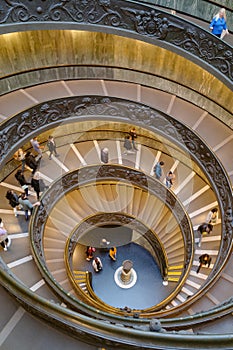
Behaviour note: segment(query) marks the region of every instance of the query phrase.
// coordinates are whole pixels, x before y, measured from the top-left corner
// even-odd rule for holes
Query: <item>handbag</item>
[[[227,33],[227,30],[222,29],[224,30],[222,32],[220,38],[223,39]]]

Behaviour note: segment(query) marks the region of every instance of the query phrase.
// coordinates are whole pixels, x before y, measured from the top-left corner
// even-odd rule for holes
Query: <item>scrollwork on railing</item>
[[[209,147],[192,131],[180,122],[165,114],[147,106],[137,103],[115,98],[96,96],[84,96],[82,97],[73,97],[55,100],[40,104],[30,109],[15,116],[1,125],[0,136],[0,156],[2,161],[1,168],[5,163],[10,155],[14,153],[19,147],[33,136],[44,130],[57,126],[66,121],[78,121],[80,117],[85,116],[86,120],[99,119],[106,117],[110,120],[135,124],[139,127],[148,129],[169,139],[190,154],[190,155],[199,165],[208,177],[218,198],[221,212],[222,222],[222,237],[221,248],[222,254],[218,257],[216,266],[223,264],[226,260],[227,256],[232,244],[232,204],[231,187],[224,168]],[[63,184],[58,184],[56,189],[58,193],[61,189],[60,185],[65,186],[65,179]],[[129,176],[134,177],[138,175],[132,172]],[[217,272],[216,267],[213,270],[213,277]],[[144,177],[139,176],[141,181],[145,181]],[[82,176],[81,172],[78,176]]]
[[[136,126],[151,130],[153,132],[164,136],[189,153],[207,175],[217,196],[221,213],[222,223],[222,238],[220,252],[215,265],[207,281],[206,288],[211,286],[211,279],[217,276],[226,261],[232,246],[232,204],[231,187],[223,167],[212,151],[206,145],[193,131],[189,130],[186,126],[170,117],[152,108],[137,103],[115,98],[108,98],[100,96],[87,96],[85,97],[74,97],[56,100],[40,104],[26,112],[21,113],[1,124],[0,139],[0,156],[2,161],[0,167],[2,168],[7,161],[16,150],[33,136],[66,121],[78,121],[80,116],[85,116],[86,120],[90,120],[93,118],[101,120],[106,117],[110,120],[135,124]],[[57,184],[57,192],[62,184]],[[29,122],[33,117],[33,124]],[[40,208],[41,211],[47,208]],[[37,231],[38,239],[40,234]]]
[[[28,23],[32,28],[41,23],[55,23],[86,25],[95,26],[95,30],[104,31],[118,29],[122,34],[126,32],[138,35],[138,38],[143,38],[159,45],[159,41],[172,47],[178,48],[187,53],[190,59],[194,60],[198,59],[208,64],[213,73],[218,72],[218,77],[226,80],[226,84],[233,81],[233,49],[228,45],[211,34],[197,26],[178,17],[141,3],[119,0],[90,0],[62,1],[48,0],[43,2],[37,6],[34,2],[16,1],[5,1],[1,4],[0,19],[0,25],[21,24]]]

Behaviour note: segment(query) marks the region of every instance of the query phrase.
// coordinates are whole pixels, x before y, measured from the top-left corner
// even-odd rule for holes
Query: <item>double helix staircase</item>
[[[67,143],[59,147],[59,158],[53,157],[49,161],[46,149],[39,170],[41,176],[49,186],[58,178],[75,169],[98,164],[102,166],[100,160],[100,149],[107,146],[110,151],[109,164],[117,164],[141,171],[149,176],[153,176],[153,168],[156,161],[163,159],[165,163],[164,173],[171,169],[176,173],[176,179],[172,190],[187,211],[192,222],[196,242],[192,266],[185,282],[179,292],[161,311],[156,311],[149,314],[145,313],[146,317],[158,317],[163,315],[176,314],[181,305],[181,317],[193,315],[197,312],[208,310],[231,296],[230,288],[225,289],[223,293],[219,293],[220,285],[232,283],[232,277],[228,269],[211,288],[188,308],[182,306],[186,302],[202,290],[219,254],[221,238],[221,220],[215,225],[213,235],[203,238],[201,248],[197,246],[199,238],[196,232],[198,225],[204,221],[209,210],[219,204],[208,180],[200,168],[195,173],[192,167],[179,159],[174,159],[174,155],[157,150],[142,144],[138,144],[138,150],[135,154],[123,155],[123,140],[98,140]],[[64,253],[67,240],[70,234],[77,224],[82,221],[84,217],[100,212],[117,212],[122,210],[126,214],[136,217],[145,223],[155,231],[164,246],[169,261],[168,270],[168,283],[178,284],[183,271],[184,243],[176,223],[166,207],[156,198],[141,189],[122,183],[101,183],[94,186],[88,186],[68,193],[54,206],[47,221],[44,236],[44,253],[47,266],[51,274],[67,295],[77,298],[74,288],[68,277],[64,259]],[[27,228],[25,226],[23,212],[19,212],[19,217],[15,218],[13,213],[4,197],[4,193],[9,188],[22,192],[14,177],[15,170],[0,184],[3,192],[2,201],[3,205],[1,211],[5,223],[12,237],[12,246],[8,253],[2,252],[2,256],[7,265],[17,277],[33,292],[55,303],[60,303],[59,298],[50,289],[41,277],[30,251]],[[209,253],[213,259],[209,268],[202,268],[201,273],[196,274],[199,256],[204,253]],[[77,285],[87,294],[89,280],[84,271],[77,271],[73,273],[77,279]],[[31,200],[36,201],[35,194],[31,190],[30,195]],[[25,172],[30,178],[30,171]],[[24,232],[20,228],[25,227]]]
[[[162,71],[151,71],[148,67],[143,71],[132,66],[132,72],[128,72],[128,67],[114,62],[114,67],[103,72],[103,62],[95,62],[94,55],[90,60],[90,66],[83,61],[83,67],[77,67],[77,62],[61,67],[58,54],[48,63],[41,49],[39,62],[32,64],[25,60],[25,66],[18,66],[15,57],[25,57],[16,50],[10,57],[9,64],[4,63],[0,104],[0,118],[3,122],[1,136],[1,150],[9,149],[6,162],[1,172],[0,195],[0,214],[13,242],[7,252],[1,250],[1,294],[2,304],[0,340],[0,347],[4,350],[14,349],[16,340],[18,348],[39,350],[45,344],[51,348],[90,349],[120,347],[167,348],[167,340],[171,337],[170,348],[207,348],[211,344],[216,348],[230,348],[232,316],[228,303],[232,297],[232,253],[225,250],[232,222],[226,223],[227,208],[223,211],[216,192],[216,187],[209,177],[211,166],[201,156],[197,165],[195,134],[190,137],[190,144],[194,141],[189,155],[167,136],[152,132],[153,118],[147,119],[148,109],[154,108],[182,123],[199,136],[220,161],[229,179],[233,182],[232,153],[233,139],[230,119],[232,115],[225,102],[232,92],[229,78],[224,78],[229,90],[219,87],[219,96],[214,96],[208,89],[209,84],[205,80],[206,89],[202,87],[197,91],[194,82],[190,89],[186,80],[174,84],[174,76],[160,77]],[[168,288],[178,291],[166,304],[143,312],[128,314],[114,314],[114,308],[101,302],[92,290],[90,274],[80,269],[72,270],[77,289],[69,277],[64,257],[67,251],[67,243],[78,225],[87,217],[118,212],[138,220],[148,226],[155,233],[164,249],[168,263]],[[149,191],[125,182],[104,181],[86,185],[66,193],[52,207],[42,233],[37,233],[37,244],[43,243],[43,251],[39,255],[45,262],[45,269],[39,265],[32,248],[31,234],[34,224],[33,217],[29,227],[20,209],[16,218],[5,197],[8,188],[22,194],[22,189],[17,184],[14,175],[20,165],[13,158],[13,149],[23,146],[26,150],[30,149],[29,139],[37,133],[42,144],[50,133],[55,135],[60,157],[49,160],[46,146],[39,171],[46,184],[53,187],[58,180],[75,170],[100,165],[100,149],[107,146],[110,152],[109,165],[127,166],[130,172],[139,171],[149,177],[153,177],[153,167],[159,159],[165,162],[164,173],[172,169],[176,175],[176,180],[172,188],[172,192],[188,214],[194,232],[193,255],[188,270],[184,262],[187,245],[175,218],[168,207]],[[132,116],[137,102],[143,106],[136,118],[128,118],[128,109],[114,120],[114,107],[99,122],[94,103],[87,103],[94,96],[103,96],[105,100],[104,108],[108,108],[110,98],[125,99],[124,104],[132,107]],[[203,237],[201,247],[198,247],[199,237],[197,231],[198,225],[205,221],[207,212],[217,206],[222,215],[210,236]],[[133,123],[138,130],[138,151],[128,156],[123,153],[123,138]],[[71,96],[86,96],[88,115],[82,115],[81,121],[74,120],[69,102]],[[158,318],[169,334],[149,332],[150,318]],[[211,265],[196,273],[199,257],[203,252],[212,256]],[[57,114],[71,118],[60,128],[56,123]],[[60,109],[50,108],[55,98],[61,98]],[[1,9],[15,7],[15,16],[18,4],[7,2]],[[56,331],[50,325],[63,329],[75,339]],[[52,51],[48,43],[41,46],[51,56]],[[30,201],[36,202],[35,193],[30,189]],[[18,123],[14,117],[21,113],[23,123]],[[47,321],[46,326],[32,315],[38,316]],[[97,3],[108,10],[108,1]],[[48,116],[49,121],[46,127],[41,126]],[[5,46],[10,40],[6,37],[3,44],[7,56]],[[82,290],[84,297],[79,297],[78,288]],[[83,103],[76,113],[81,115]],[[188,328],[188,334],[178,332]],[[44,37],[41,31],[39,35],[42,43]],[[26,176],[30,179],[30,171],[26,170]],[[218,69],[213,59],[213,70]],[[7,148],[9,139],[13,148]],[[48,282],[51,277],[54,290]],[[15,299],[21,302],[25,310],[17,303]],[[36,7],[38,14],[44,9]],[[36,52],[37,48],[31,45],[31,50]],[[66,6],[68,2],[62,2],[61,7]],[[215,180],[219,183],[216,169]],[[92,298],[94,303],[85,303]],[[83,75],[86,68],[88,78]],[[221,76],[221,68],[216,77]],[[16,136],[20,133],[20,141]],[[46,200],[46,192],[42,201]]]
[[[169,263],[168,280],[177,282],[183,268],[184,244],[176,220],[170,215],[167,207],[159,200],[141,189],[122,183],[102,183],[95,186],[91,185],[69,193],[60,200],[53,208],[46,224],[44,235],[44,252],[47,266],[58,283],[69,293],[75,294],[67,276],[64,261],[64,252],[67,238],[78,223],[84,218],[99,212],[116,212],[121,211],[144,222],[157,234],[165,249]],[[182,303],[200,289],[213,265],[218,252],[221,235],[220,223],[214,227],[214,235],[203,239],[201,249],[195,249],[193,266],[186,282],[177,297],[165,308],[169,309]],[[73,169],[68,167],[70,154],[68,148],[72,149],[72,165],[75,170],[81,154],[86,164],[90,164],[82,151],[85,141],[79,149],[79,144],[66,145],[59,148],[60,159],[53,157],[52,161],[47,160],[45,154],[40,169],[41,175],[49,185],[56,175]],[[203,221],[203,214],[206,215],[208,209],[215,204],[215,197],[211,189],[199,175],[193,176],[199,184],[193,186],[199,190],[192,196],[201,200],[204,205],[199,214],[197,212],[198,204],[188,205],[187,209],[191,217],[193,216],[197,223],[197,218],[200,214],[199,222]],[[212,257],[212,264],[209,269],[203,269],[201,273],[197,275],[196,270],[198,263],[198,257],[204,252],[209,252]],[[99,161],[98,149],[103,145],[96,140],[87,142],[87,151],[89,158],[91,153],[94,164]],[[117,158],[117,154],[113,154],[113,159],[119,163],[128,163],[131,156],[130,165],[135,164],[136,158],[140,156],[136,153],[129,156],[121,157],[121,162]],[[185,169],[184,163],[181,166],[182,170],[179,169],[179,162],[168,158],[165,154],[160,157],[166,160],[169,165],[176,164],[176,171],[179,176],[184,168],[186,174],[192,170]],[[153,167],[156,152],[150,149],[151,156],[150,160],[147,153],[147,165],[148,175],[150,175]],[[9,176],[9,181],[4,181],[4,189],[9,186],[19,190],[13,183],[14,179],[13,174]],[[104,143],[111,150],[117,147],[118,141],[109,140]],[[30,254],[24,257],[25,262],[32,263],[32,258]],[[179,193],[178,177],[173,191]],[[140,145],[138,153],[147,148]],[[208,197],[205,192],[201,190],[207,186]],[[139,169],[145,171],[139,164]],[[53,166],[55,171],[50,171]],[[92,142],[92,149],[89,147]],[[183,187],[181,191],[185,192]]]

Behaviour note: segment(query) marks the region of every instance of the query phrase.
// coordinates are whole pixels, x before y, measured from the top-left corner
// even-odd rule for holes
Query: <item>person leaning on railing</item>
[[[210,28],[213,34],[218,37],[224,39],[222,38],[226,35],[224,34],[229,34],[227,27],[226,18],[226,12],[224,8],[222,8],[213,18],[210,24]]]
[[[22,166],[22,172],[24,172],[26,164],[25,155],[27,154],[22,150],[24,149],[20,148],[15,152],[14,157],[14,159],[20,162],[21,162]]]

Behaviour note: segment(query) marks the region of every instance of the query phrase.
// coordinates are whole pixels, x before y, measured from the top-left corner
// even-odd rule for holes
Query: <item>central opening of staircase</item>
[[[75,248],[73,253],[72,264],[73,271],[89,271],[92,275],[92,287],[95,294],[105,303],[111,306],[123,309],[127,307],[131,309],[144,309],[153,306],[160,302],[169,295],[174,288],[173,283],[165,287],[163,284],[163,279],[155,259],[150,252],[138,242],[139,234],[135,231],[125,226],[117,225],[103,225],[92,229],[82,236]],[[116,278],[120,281],[120,276],[123,264],[127,260],[132,262],[133,267],[132,278],[129,282],[128,287],[124,288],[116,282]],[[95,257],[100,258],[103,266],[101,271],[97,272],[93,269],[92,262]],[[86,261],[86,251],[88,245],[96,248],[91,261]],[[109,249],[116,246],[117,251],[115,262],[109,256]],[[102,245],[103,238],[106,242],[106,246]]]

